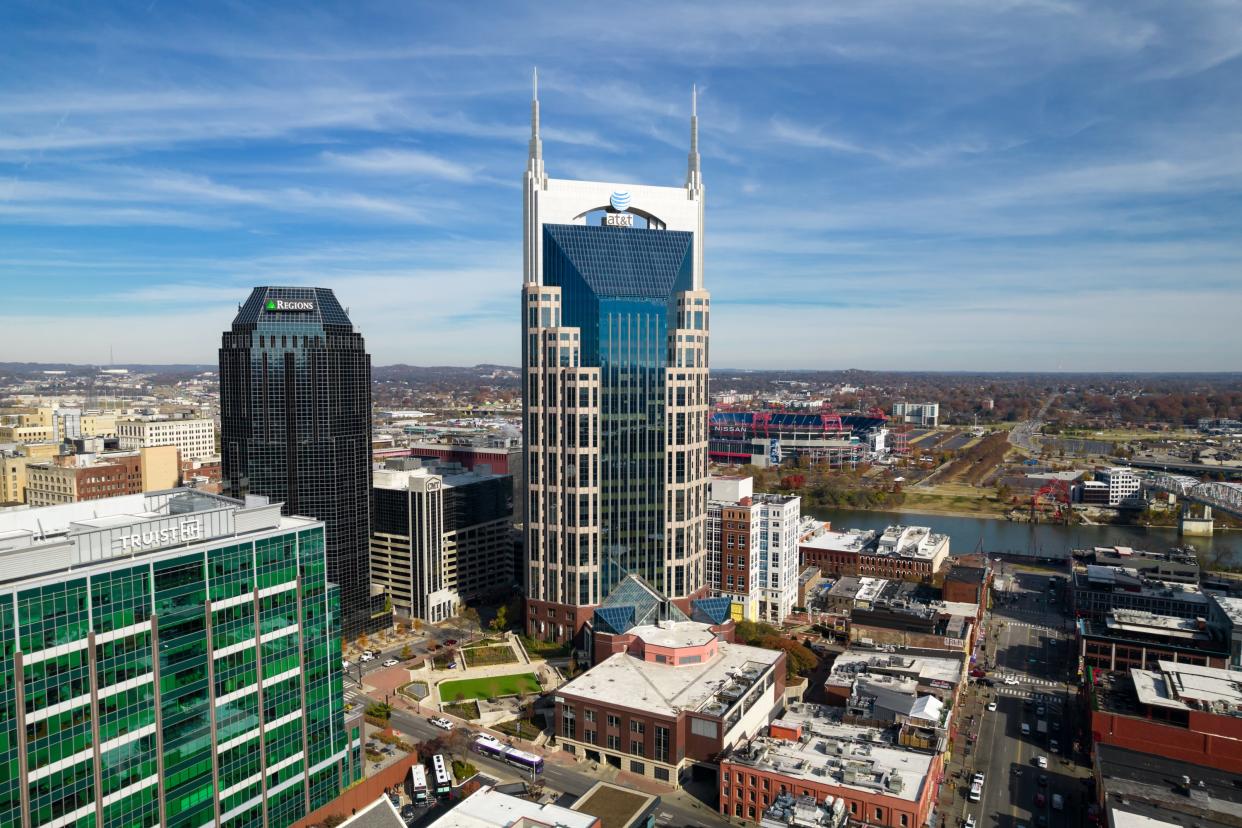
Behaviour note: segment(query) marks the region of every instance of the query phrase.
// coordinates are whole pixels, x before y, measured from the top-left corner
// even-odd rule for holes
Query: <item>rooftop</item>
[[[601,822],[600,828],[626,828],[640,818],[649,810],[658,806],[661,797],[622,787],[605,781],[599,781],[572,805],[572,810],[599,818]]]
[[[1156,614],[1144,611],[1128,609],[1114,609],[1108,615],[1105,623],[1110,632],[1156,635],[1166,638],[1181,639],[1187,642],[1194,641],[1211,641],[1211,636],[1202,628],[1198,619],[1185,618]]]
[[[1213,599],[1223,612],[1235,626],[1242,626],[1242,597],[1226,596],[1214,595]]]
[[[351,816],[339,825],[343,828],[406,828],[404,821],[387,796],[380,796],[377,800],[359,812]]]
[[[280,515],[280,503],[270,503],[266,497],[248,496],[245,502],[192,489],[176,489],[130,495],[44,507],[0,511],[0,582],[31,577],[118,558],[126,558],[216,538],[285,527],[294,528],[312,525],[311,519]]]
[[[961,681],[963,662],[957,659],[917,656],[898,653],[878,653],[866,650],[848,649],[837,656],[826,684],[848,685],[858,674],[875,674],[907,677],[916,679],[919,683],[927,685],[934,681],[940,681],[954,686]]]
[[[1242,788],[1238,788],[1236,774],[1105,744],[1095,746],[1098,777],[1103,779],[1105,796],[1115,815],[1117,806],[1122,806],[1126,812],[1183,828],[1212,828],[1223,825],[1236,826],[1242,818]],[[1180,784],[1187,776],[1190,780],[1190,787]]]
[[[662,647],[677,648],[701,646],[709,643],[717,637],[708,627],[701,623],[690,621],[662,621],[658,623],[633,627],[626,632],[634,635],[645,643]]]
[[[569,695],[600,703],[640,709],[663,715],[674,716],[683,711],[694,711],[721,718],[782,656],[783,652],[720,641],[718,656],[702,664],[675,666],[646,661],[626,653],[614,654],[582,675],[560,688],[557,695]]]
[[[1201,710],[1224,715],[1242,715],[1242,672],[1161,660],[1158,671],[1131,669],[1131,675],[1139,703],[1171,709]]]
[[[592,828],[600,823],[598,817],[553,804],[542,804],[500,792],[489,786],[480,788],[442,816],[430,824],[429,828],[508,828],[513,825],[519,828],[532,828],[536,826],[554,826],[566,828]]]
[[[875,546],[878,541],[878,534],[873,530],[848,530],[842,532],[827,530],[801,543],[804,548],[839,551],[862,552]]]
[[[797,742],[765,736],[757,737],[732,752],[728,761],[777,773],[787,777],[889,796],[912,802],[917,800],[925,784],[933,759],[932,754],[905,749],[893,743],[880,729],[842,724],[840,709],[792,701],[783,717],[784,722],[801,726],[802,736]]]

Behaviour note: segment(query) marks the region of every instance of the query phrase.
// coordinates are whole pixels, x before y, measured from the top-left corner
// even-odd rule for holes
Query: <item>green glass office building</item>
[[[287,826],[331,800],[361,775],[359,721],[347,724],[341,698],[339,593],[326,579],[323,522],[280,514],[280,505],[255,497],[243,502],[185,489],[0,514],[0,826]]]

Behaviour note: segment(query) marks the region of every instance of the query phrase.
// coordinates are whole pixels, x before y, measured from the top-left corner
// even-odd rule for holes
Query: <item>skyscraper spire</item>
[[[697,190],[701,188],[701,170],[698,146],[697,99],[697,85],[692,85],[692,103],[690,145],[686,187]]]
[[[532,86],[531,119],[531,137],[529,147],[529,159],[534,160],[542,160],[542,150],[539,130],[538,74],[536,66],[533,71]]]

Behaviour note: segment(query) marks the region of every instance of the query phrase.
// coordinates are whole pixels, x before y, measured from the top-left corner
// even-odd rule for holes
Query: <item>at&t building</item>
[[[707,443],[709,294],[703,288],[703,189],[697,145],[697,118],[692,109],[689,163],[683,188],[548,178],[542,159],[537,90],[532,102],[532,132],[525,178],[523,328],[525,466],[528,474],[527,570],[527,633],[542,640],[575,641],[596,608],[625,576],[639,576],[685,611],[691,599],[705,595],[705,530],[708,495]]]

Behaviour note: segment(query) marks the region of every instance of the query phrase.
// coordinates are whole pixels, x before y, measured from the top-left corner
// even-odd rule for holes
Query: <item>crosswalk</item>
[[[1016,686],[1000,686],[994,689],[997,694],[1022,698],[1032,698],[1036,700],[1053,700],[1051,695],[1034,690],[1030,687]],[[1028,685],[1050,687],[1060,687],[1059,683],[1041,679],[1027,679],[1023,683]]]
[[[358,686],[356,685],[346,686],[344,693],[344,702],[347,704],[357,704],[359,699],[365,700],[365,692]]]
[[[1063,632],[1061,628],[1054,627],[1044,624],[1033,623],[1021,621],[1009,621],[1009,626],[1017,628],[1027,628],[1045,632],[1054,633]]]

